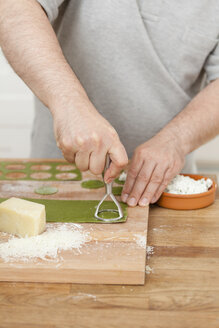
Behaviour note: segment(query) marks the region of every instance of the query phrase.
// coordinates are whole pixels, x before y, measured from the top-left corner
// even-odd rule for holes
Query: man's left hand
[[[179,174],[184,165],[185,159],[185,155],[180,147],[176,137],[159,134],[148,141],[136,148],[129,168],[127,177],[122,194],[122,201],[127,203],[130,206],[135,206],[138,204],[141,206],[145,206],[150,203],[154,203],[157,201],[168,184],[177,174]]]

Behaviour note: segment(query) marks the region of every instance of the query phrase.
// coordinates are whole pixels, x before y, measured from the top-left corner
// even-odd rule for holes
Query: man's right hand
[[[87,97],[82,96],[70,104],[64,106],[60,104],[55,108],[51,109],[54,120],[54,130],[58,147],[60,148],[66,160],[70,162],[75,162],[78,168],[82,171],[90,170],[94,174],[101,174],[104,169],[107,154],[109,154],[112,162],[104,177],[105,182],[110,182],[119,175],[120,171],[127,165],[128,161],[127,155],[124,147],[120,141],[118,134],[108,121],[103,118],[96,110]]]
[[[104,169],[106,154],[109,153],[112,162],[104,177],[106,183],[116,177],[128,161],[125,149],[121,143],[117,134],[113,128],[96,110],[89,100],[82,86],[66,60],[63,54],[53,29],[44,11],[37,1],[33,0],[24,0],[20,1],[8,0],[0,0],[0,10],[1,14],[0,25],[0,44],[8,60],[16,72],[25,82],[45,105],[51,110],[54,120],[54,127],[57,144],[62,151],[65,158],[71,162],[75,162],[79,169],[83,171],[89,169],[95,174],[100,174]]]

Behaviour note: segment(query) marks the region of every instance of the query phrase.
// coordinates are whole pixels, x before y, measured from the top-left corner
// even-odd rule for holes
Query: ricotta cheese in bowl
[[[188,176],[181,175],[177,175],[169,184],[165,190],[165,192],[175,194],[182,194],[186,195],[191,194],[197,194],[205,192],[207,192],[212,185],[213,183],[211,179],[207,178],[208,179],[203,178],[196,180]]]
[[[175,177],[169,184],[161,196],[157,203],[159,206],[171,209],[184,210],[189,210],[198,209],[206,207],[210,205],[214,202],[216,193],[216,182],[208,178],[200,175],[190,174],[180,174]]]

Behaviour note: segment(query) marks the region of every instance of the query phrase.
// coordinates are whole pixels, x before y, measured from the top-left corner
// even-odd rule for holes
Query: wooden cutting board
[[[48,282],[71,283],[116,284],[129,284],[136,285],[144,284],[145,278],[146,252],[147,229],[148,223],[148,208],[134,207],[136,208],[128,208],[128,215],[126,223],[106,224],[92,224],[88,223],[80,224],[83,231],[89,233],[90,241],[83,246],[79,251],[74,250],[61,252],[58,262],[52,262],[44,260],[21,262],[5,262],[0,259],[0,281]],[[0,179],[0,198],[18,197],[39,198],[70,200],[98,200],[104,195],[104,189],[85,189],[81,187],[81,181],[70,181],[58,180],[54,181],[38,180],[21,180],[12,174],[7,181]],[[59,190],[58,194],[43,196],[35,194],[34,190],[38,187],[44,185],[56,186]],[[17,164],[24,164],[30,162],[46,163],[48,165],[53,162],[66,162],[59,160],[16,160],[12,161]],[[94,176],[89,172],[84,172],[82,175],[82,180],[102,178]],[[6,239],[0,232],[0,241],[2,242]],[[47,223],[52,227],[56,223]]]

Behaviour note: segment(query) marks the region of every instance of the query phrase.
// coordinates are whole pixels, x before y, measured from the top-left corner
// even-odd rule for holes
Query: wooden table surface
[[[213,205],[205,209],[193,211],[176,211],[159,208],[155,206],[150,207],[149,222],[148,245],[154,246],[154,253],[147,261],[147,263],[154,271],[146,275],[146,285],[140,286],[87,285],[28,283],[0,283],[0,328],[13,327],[19,328],[32,327],[42,328],[63,327],[73,327],[77,328],[86,327],[104,328],[125,327],[176,328],[180,327],[191,328],[219,328],[219,196],[217,192],[217,199]]]

